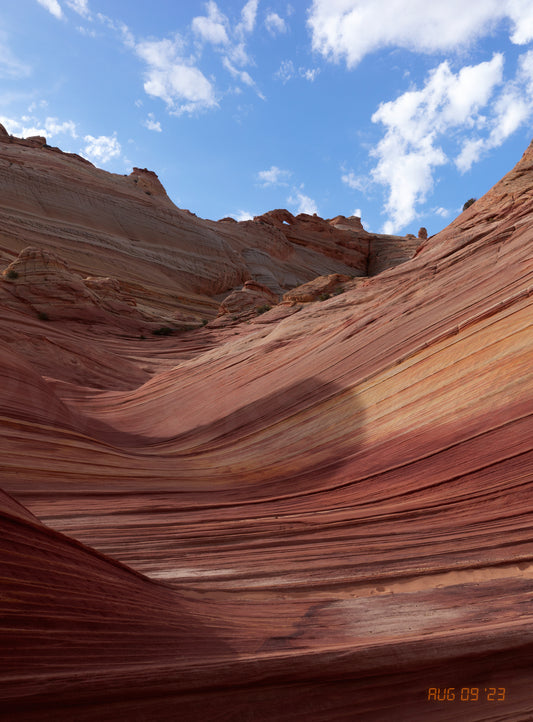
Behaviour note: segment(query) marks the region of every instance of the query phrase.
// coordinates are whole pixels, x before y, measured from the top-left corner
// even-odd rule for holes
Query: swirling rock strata
[[[526,720],[533,715],[530,662],[533,652],[532,427],[533,151],[531,146],[513,171],[441,233],[422,241],[414,258],[372,277],[359,276],[345,284],[343,293],[318,303],[276,306],[252,323],[197,328],[169,338],[140,338],[130,333],[102,333],[98,324],[83,329],[70,319],[44,324],[20,307],[2,304],[0,442],[2,489],[2,564],[11,589],[0,598],[0,632],[11,654],[0,676],[6,719],[49,720],[314,720]],[[296,223],[281,211],[263,223],[278,240],[279,263],[288,252],[279,225]],[[246,227],[223,220],[225,243],[235,228],[235,254],[246,248]],[[135,268],[149,268],[131,252],[119,281],[126,284]],[[306,218],[317,254],[323,221]],[[104,275],[101,261],[84,275]]]

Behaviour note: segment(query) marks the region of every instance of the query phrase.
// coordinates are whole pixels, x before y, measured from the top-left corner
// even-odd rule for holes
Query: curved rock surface
[[[531,146],[514,170],[441,233],[418,241],[416,257],[375,276],[346,281],[343,294],[316,303],[276,306],[249,323],[201,327],[167,337],[145,336],[115,313],[115,327],[63,318],[43,323],[28,306],[11,302],[23,276],[2,281],[0,448],[2,471],[0,507],[2,576],[10,585],[0,598],[0,637],[6,644],[8,665],[0,670],[1,718],[23,720],[322,720],[527,720],[533,716],[530,688],[533,647],[532,338],[533,150]],[[173,208],[163,194],[148,200],[130,182],[44,148],[37,149],[0,137],[0,162],[11,152],[32,153],[28,177],[38,190],[37,154],[82,169],[87,186],[114,188],[114,219],[133,213],[147,228],[155,217],[183,217],[183,243],[164,253],[190,263],[191,277],[170,288],[160,260],[118,244],[95,257],[63,241],[68,234],[110,240],[111,215],[89,219],[81,199],[70,197],[76,217],[50,242],[50,218],[58,228],[53,193],[43,189],[39,215],[32,205],[33,246],[57,250],[57,273],[117,278],[116,293],[135,288],[136,307],[176,313],[175,299],[194,313],[215,298],[217,266],[195,281],[194,274],[222,247],[228,279],[238,257],[244,283],[251,229],[262,228],[252,252],[266,259],[262,270],[280,284],[289,258],[304,249],[309,274],[328,258],[330,230],[344,234],[338,262],[365,256],[357,220],[304,218],[277,211],[247,223],[205,222],[204,257],[198,261],[199,220]],[[30,211],[12,195],[11,217],[16,240],[28,231]],[[13,262],[23,248],[2,239],[3,259]],[[101,305],[105,283],[80,283]],[[60,185],[59,162],[48,183]]]

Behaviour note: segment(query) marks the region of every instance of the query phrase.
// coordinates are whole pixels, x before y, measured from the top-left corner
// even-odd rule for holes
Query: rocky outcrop
[[[358,276],[372,275],[411,257],[416,247],[399,237],[387,237],[366,233],[359,218],[339,216],[331,220],[303,214],[294,216],[286,210],[278,209],[244,222],[201,220],[191,212],[174,207],[155,172],[135,167],[129,176],[106,173],[84,159],[48,146],[44,137],[21,139],[0,132],[0,257],[13,256],[29,246],[53,253],[64,259],[77,276],[114,277],[120,267],[120,280],[139,308],[155,317],[181,315],[192,316],[197,322],[217,316],[220,299],[241,288],[246,281],[257,281],[279,297],[289,290],[318,277],[335,273]],[[36,207],[39,214],[39,224],[34,223]]]
[[[134,167],[130,176],[139,190],[141,190],[148,195],[153,195],[167,198],[167,194],[156,173],[147,169],[141,169]]]
[[[264,722],[403,719],[407,721],[528,719],[531,708],[532,611],[531,596],[532,431],[533,146],[512,172],[441,232],[425,240],[381,236],[382,247],[353,280],[342,281],[343,293],[323,303],[280,304],[241,323],[218,320],[167,338],[139,331],[103,305],[120,294],[134,314],[152,308],[166,319],[177,313],[213,318],[230,289],[268,295],[269,284],[255,285],[250,264],[286,292],[318,268],[360,256],[377,240],[349,219],[330,221],[278,212],[244,223],[206,222],[175,209],[165,197],[140,193],[130,178],[111,176],[63,155],[0,140],[3,186],[0,249],[5,269],[0,282],[0,456],[2,463],[0,506],[0,644],[9,664],[0,670],[0,716],[20,722],[161,719],[252,719]],[[33,305],[51,278],[65,315],[47,324],[36,318]],[[67,315],[75,303],[113,316],[115,325],[81,324]],[[415,256],[374,276],[370,272],[415,250]],[[18,254],[36,239],[35,251]],[[446,689],[455,700],[439,702]]]
[[[41,148],[47,145],[47,141],[45,137],[41,136],[29,136],[25,139],[29,142],[35,147]]]
[[[351,280],[351,277],[339,274],[330,274],[332,275],[319,277],[284,294],[283,299],[283,303],[306,303],[318,300],[326,300],[331,294],[338,295],[344,291],[344,284]]]
[[[234,291],[224,299],[220,306],[218,315],[231,314],[239,314],[251,312],[260,308],[263,309],[267,306],[275,305],[279,299],[269,288],[255,281],[247,281],[244,285],[241,290]]]
[[[125,315],[136,311],[136,300],[121,290],[120,283],[116,278],[102,278],[90,277],[83,279],[72,271],[67,263],[56,254],[31,247],[22,250],[16,259],[5,268],[2,273],[4,303],[9,307],[16,308],[25,307],[32,310],[41,320],[75,320],[85,323],[108,323],[113,321],[108,313]],[[141,315],[137,313],[137,321],[141,321]]]

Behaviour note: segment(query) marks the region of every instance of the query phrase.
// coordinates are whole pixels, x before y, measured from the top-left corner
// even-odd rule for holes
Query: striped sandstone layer
[[[68,319],[44,322],[22,307],[5,305],[2,325],[9,342],[0,349],[2,487],[11,497],[2,498],[2,557],[12,586],[0,603],[10,615],[0,631],[12,651],[2,675],[2,703],[22,720],[322,720],[529,720],[533,715],[530,687],[533,648],[532,425],[533,147],[529,148],[514,170],[440,234],[422,242],[414,258],[371,278],[356,277],[339,295],[317,303],[278,306],[247,323],[194,329],[173,337],[138,339],[127,325],[122,333]],[[428,689],[456,689],[456,700],[428,700]],[[46,338],[47,354],[32,354],[31,339]],[[461,689],[478,690],[478,701],[462,702]],[[106,269],[85,267],[85,274],[104,277]],[[275,211],[273,227],[285,220]]]

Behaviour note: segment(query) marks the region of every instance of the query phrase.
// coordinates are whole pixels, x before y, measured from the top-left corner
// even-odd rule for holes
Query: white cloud
[[[269,33],[274,36],[279,33],[287,33],[287,27],[284,19],[274,12],[270,12],[265,19],[265,25]]]
[[[275,74],[284,84],[290,80],[299,77],[307,80],[313,82],[321,70],[317,68],[313,69],[307,69],[303,67],[296,69],[292,60],[281,61],[280,67]]]
[[[236,220],[240,222],[240,221],[253,220],[253,215],[248,212],[243,210],[239,210],[239,211],[231,216],[235,218]]]
[[[43,99],[39,101],[34,101],[30,104],[28,108],[28,112],[33,113],[36,109],[40,108],[44,108],[48,106],[48,101],[47,101]]]
[[[38,0],[36,1],[58,19],[62,18],[62,9],[57,0]]]
[[[205,41],[216,45],[220,44],[225,45],[229,40],[226,29],[228,23],[226,15],[222,14],[213,0],[211,0],[206,4],[208,15],[195,17],[192,22],[193,31]]]
[[[492,104],[490,109],[490,113],[480,129],[487,131],[486,137],[470,137],[463,140],[461,150],[455,160],[456,166],[463,174],[488,151],[501,145],[507,138],[532,117],[533,113],[533,51],[528,51],[519,57],[517,72],[515,78],[506,82],[500,94]]]
[[[80,15],[88,18],[90,15],[90,11],[88,5],[88,0],[66,0],[66,5]]]
[[[442,207],[437,207],[433,209],[433,213],[443,218],[445,218],[449,216],[450,215],[450,211],[449,210]]]
[[[290,171],[281,169],[276,166],[271,166],[270,169],[258,172],[257,177],[264,187],[269,186],[280,186],[287,185],[287,181],[292,174]]]
[[[226,69],[231,73],[233,77],[240,79],[243,83],[255,89],[259,97],[263,100],[265,100],[265,96],[256,88],[255,82],[248,72],[240,70],[234,67],[229,58],[225,57],[223,60],[223,64]]]
[[[439,137],[449,133],[451,128],[476,126],[480,108],[487,103],[495,88],[502,80],[503,55],[495,54],[491,60],[477,65],[464,67],[455,75],[446,60],[430,73],[423,90],[411,90],[399,96],[396,100],[381,104],[372,117],[372,122],[384,124],[386,134],[370,154],[379,159],[372,172],[373,180],[388,187],[389,191],[386,209],[390,217],[384,228],[385,233],[393,233],[411,222],[416,216],[416,206],[424,202],[433,185],[433,169],[448,162],[447,157],[437,143]],[[350,181],[349,173],[346,182]]]
[[[255,26],[257,12],[259,0],[249,0],[242,9],[241,14],[241,21],[237,27],[237,33],[251,33]]]
[[[31,119],[26,116],[18,119],[0,115],[0,122],[11,135],[25,138],[33,136],[45,136],[46,131],[43,125],[38,123],[28,124],[37,119]]]
[[[455,163],[458,169],[462,172],[469,170],[473,164],[479,160],[484,149],[485,143],[484,139],[468,139],[463,142],[463,146],[461,151],[455,160]]]
[[[246,48],[245,43],[241,42],[231,46],[228,50],[228,56],[233,63],[239,66],[243,66],[251,63],[252,61],[247,52],[246,53]]]
[[[509,8],[509,16],[512,20],[514,24],[513,31],[510,38],[512,42],[519,45],[523,45],[529,42],[533,39],[533,5],[527,0],[509,0],[508,4]]]
[[[288,203],[296,207],[295,213],[298,214],[304,213],[309,215],[318,214],[318,209],[315,201],[301,192],[300,190],[294,189],[293,193],[287,199]]]
[[[76,125],[73,121],[67,121],[59,122],[58,118],[47,117],[44,124],[47,137],[52,137],[59,134],[68,134],[73,138],[77,138]]]
[[[368,54],[385,47],[399,47],[418,52],[432,53],[464,48],[478,39],[490,33],[504,20],[511,20],[511,42],[518,44],[525,44],[533,39],[533,7],[529,0],[470,0],[469,4],[460,0],[451,0],[431,2],[425,0],[390,0],[314,0],[309,15],[308,23],[311,30],[313,50],[334,61],[344,60],[348,67],[354,67]]]
[[[313,82],[321,70],[319,68],[309,69],[299,68],[299,73],[301,77],[311,82]]]
[[[129,28],[125,23],[116,21],[101,13],[96,13],[96,19],[101,23],[105,25],[117,33],[120,37],[125,46],[132,50],[135,50],[135,39]]]
[[[361,218],[362,216],[361,209],[359,208],[357,208],[353,211],[352,216],[353,216]]]
[[[173,40],[167,39],[152,41],[142,41],[135,46],[136,53],[147,63],[148,69],[145,75],[144,89],[148,95],[161,98],[167,105],[171,113],[178,115],[184,112],[190,113],[212,107],[217,105],[213,86],[198,68],[189,64],[180,56],[183,46],[181,38],[177,37]]]
[[[94,38],[98,37],[98,35],[96,31],[82,26],[77,26],[76,29],[79,33],[88,37]]]
[[[213,76],[207,77],[200,68],[200,60],[204,43],[210,43],[221,56],[224,67],[243,84],[253,88],[261,99],[266,99],[245,67],[253,64],[253,59],[249,56],[246,48],[247,36],[255,27],[259,0],[249,0],[242,8],[239,20],[233,26],[214,0],[208,0],[205,4],[206,14],[193,17],[191,24],[191,33],[183,37],[176,33],[170,37],[159,39],[153,38],[136,40],[128,26],[101,13],[95,13],[94,18],[117,33],[125,46],[135,52],[146,64],[144,75],[144,90],[148,95],[162,99],[166,103],[169,114],[178,115],[196,112],[219,107]],[[86,0],[71,0],[76,3]]]
[[[146,119],[143,124],[147,129],[158,132],[162,132],[162,130],[160,122],[155,120],[155,117],[153,113],[148,113],[148,117]]]
[[[368,179],[364,177],[360,176],[356,176],[354,172],[350,170],[350,172],[343,174],[341,177],[342,182],[349,186],[351,189],[356,190],[363,192],[366,192],[368,184]]]
[[[43,136],[50,139],[56,135],[69,135],[73,138],[77,138],[76,125],[72,120],[60,122],[57,118],[51,117],[47,117],[44,122],[32,115],[24,115],[19,118],[11,118],[4,116],[0,116],[0,121],[10,133],[16,136],[25,138],[33,136]],[[30,104],[30,112],[34,109],[36,105],[41,105],[45,100],[38,104],[34,103]]]
[[[121,152],[121,146],[115,135],[111,136],[103,136],[95,137],[91,135],[87,135],[83,137],[87,144],[84,149],[85,156],[96,163],[104,164],[113,158],[118,157]]]
[[[275,76],[280,78],[284,84],[294,77],[295,73],[295,69],[294,64],[292,60],[288,60],[286,61],[282,61],[279,69],[275,74]]]

